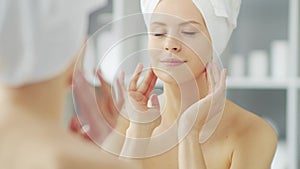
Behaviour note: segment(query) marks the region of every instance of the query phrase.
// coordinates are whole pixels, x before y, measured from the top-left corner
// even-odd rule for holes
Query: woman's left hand
[[[218,68],[216,64],[209,63],[206,68],[207,78],[209,89],[207,96],[206,96],[189,107],[183,112],[179,120],[179,129],[178,134],[179,138],[183,138],[189,133],[195,133],[195,137],[199,138],[199,134],[205,122],[208,115],[213,116],[223,111],[225,102],[225,99],[223,95],[226,88],[226,72],[224,68],[221,72]]]

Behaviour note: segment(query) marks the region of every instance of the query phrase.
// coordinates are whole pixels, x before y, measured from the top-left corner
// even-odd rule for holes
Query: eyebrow
[[[201,26],[202,24],[196,21],[192,20],[191,21],[187,21],[179,24],[180,25],[192,24],[196,24]],[[156,24],[157,25],[166,26],[166,24],[161,22],[155,22],[151,23],[151,25]]]
[[[159,22],[152,22],[151,25],[155,25],[153,24],[157,25],[166,26],[166,24]]]
[[[202,24],[196,21],[192,20],[186,22],[184,22],[179,25],[193,24],[196,24],[201,26]]]

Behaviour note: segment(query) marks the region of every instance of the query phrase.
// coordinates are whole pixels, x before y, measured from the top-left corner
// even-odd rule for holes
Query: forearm
[[[54,156],[57,164],[54,168],[73,169],[98,169],[102,168],[106,169],[118,169],[122,168],[127,169],[140,169],[142,168],[123,159],[118,159],[118,156],[112,154],[95,147],[93,144],[89,144],[85,141],[82,140],[75,137],[71,137],[67,144],[59,144],[62,146],[57,147],[54,152],[55,152]]]
[[[192,131],[189,135],[185,137],[183,141],[179,143],[178,157],[179,169],[205,169],[207,168],[205,162],[201,147],[201,146],[198,141],[199,133],[200,132],[196,132]]]
[[[114,154],[119,155],[121,153],[123,145],[125,140],[125,136],[122,134],[116,131],[113,131],[104,141],[101,145],[101,146],[103,149],[108,151]]]
[[[124,144],[126,134],[127,128],[128,130],[128,125],[123,118],[124,117],[120,117],[118,120],[116,125],[114,129],[108,136],[104,141],[101,146],[104,149],[117,155],[120,155],[121,152]]]
[[[147,152],[148,146],[150,142],[153,129],[149,128],[149,126],[147,125],[136,124],[132,123],[128,129],[127,128],[126,136],[122,150],[120,156],[120,158],[126,159],[132,163],[142,168],[143,166],[143,161],[146,156],[147,156]]]
[[[131,123],[129,128],[127,129],[126,136],[122,150],[121,155],[125,157],[138,157],[136,158],[144,157],[146,154],[147,148],[149,143],[151,139],[152,131],[153,133],[153,128],[146,124],[141,124]]]

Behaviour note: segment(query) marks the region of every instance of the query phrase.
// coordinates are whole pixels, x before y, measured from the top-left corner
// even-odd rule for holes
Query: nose
[[[168,37],[167,39],[166,37],[164,48],[166,51],[173,52],[179,52],[181,50],[181,46],[179,42],[177,42],[179,41],[173,38]]]

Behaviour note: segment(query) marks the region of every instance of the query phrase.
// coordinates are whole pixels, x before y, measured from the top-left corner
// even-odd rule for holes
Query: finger
[[[224,69],[221,71],[221,75],[219,84],[219,88],[224,91],[226,88],[226,69]]]
[[[224,109],[225,99],[223,95],[226,88],[226,70],[224,69],[222,69],[220,77],[220,82],[218,83],[218,87],[216,87],[216,90],[213,96],[212,105],[210,112],[211,116],[212,117],[218,113],[222,112]]]
[[[123,106],[125,101],[124,100],[124,90],[122,86],[122,82],[119,81],[123,81],[119,79],[121,79],[121,77],[117,79],[118,96],[117,109],[119,112]]]
[[[120,102],[121,102],[119,106],[121,106],[121,103],[125,103],[125,96],[127,96],[126,93],[127,95],[127,91],[125,85],[125,72],[123,71],[122,70],[119,78],[118,81],[119,84],[118,85],[119,87],[120,85],[119,90],[121,94],[119,98],[120,100],[121,98]],[[119,107],[120,109],[122,108],[120,107]]]
[[[142,64],[139,64],[136,69],[133,77],[131,80],[130,84],[129,85],[129,90],[132,91],[136,91],[137,89],[137,83],[142,72],[143,66]]]
[[[120,84],[123,88],[124,87],[125,90],[125,72],[123,71],[122,70],[119,78],[120,80]]]
[[[75,82],[72,84],[76,86],[73,86],[77,88],[81,87],[79,88],[85,88],[82,90],[84,90],[90,87],[91,86],[87,81],[85,77],[83,72],[81,71],[76,71],[73,78],[73,82]]]
[[[219,84],[220,78],[220,71],[218,67],[215,63],[212,63],[212,70],[214,81],[216,84]]]
[[[75,133],[79,133],[80,129],[81,129],[81,125],[77,117],[75,116],[73,116],[70,121],[69,127],[71,131],[73,131]]]
[[[152,81],[152,77],[153,79],[154,74],[152,70],[153,69],[149,69],[141,84],[140,86],[139,84],[138,91],[140,92],[144,94],[145,94],[150,86],[150,85]]]
[[[125,81],[125,73],[126,72],[122,71],[121,72],[118,78],[117,77],[117,82],[118,92],[121,92],[122,91],[124,95],[125,90],[126,92]]]
[[[100,92],[101,90],[100,94],[101,92],[103,96],[106,96],[110,94],[110,92],[109,94],[110,86],[105,80],[103,77],[103,76],[100,70],[96,70],[98,71],[96,73],[99,80],[101,84],[99,87]]]
[[[98,69],[97,71],[96,69],[96,74],[98,78],[99,82],[100,80],[101,85],[104,85],[102,84],[106,82],[105,81],[102,75],[102,73],[100,69]]]
[[[118,106],[119,110],[121,111],[124,104],[126,104],[126,103],[128,100],[128,94],[127,90],[125,86],[125,73],[126,72],[122,71],[118,79],[117,83],[120,83],[116,85],[121,86],[117,88],[120,88],[118,89],[121,94],[119,98],[120,100],[117,106]]]
[[[152,92],[155,86],[157,80],[157,76],[155,75],[154,75],[148,89],[145,94],[146,97],[148,98]]]
[[[214,88],[214,80],[212,71],[212,67],[211,63],[208,63],[206,67],[207,79],[209,91],[210,94],[213,90]]]
[[[135,100],[137,102],[143,103],[145,106],[147,104],[148,98],[145,97],[145,96],[138,92],[129,92],[129,96]]]
[[[154,95],[151,95],[150,100],[150,107],[158,111],[160,111],[160,106],[159,102],[158,97],[156,94],[152,94]]]

